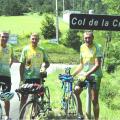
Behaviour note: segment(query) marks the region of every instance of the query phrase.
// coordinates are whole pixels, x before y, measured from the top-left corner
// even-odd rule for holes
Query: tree
[[[77,30],[73,30],[69,29],[66,35],[66,38],[65,39],[61,39],[61,43],[66,46],[69,47],[73,48],[74,49],[79,52],[80,48],[80,46],[82,43],[80,40],[80,36],[78,34],[79,31]]]
[[[42,24],[40,28],[41,29],[41,33],[44,37],[45,39],[49,39],[57,37],[56,36],[56,28],[54,24],[54,20],[53,17],[47,14],[44,15],[44,21],[43,19]]]
[[[0,15],[11,15],[12,16],[19,15],[23,14],[23,8],[21,3],[20,0],[1,0],[0,3]]]
[[[102,0],[103,4],[106,5],[107,9],[107,13],[110,14],[118,15],[120,10],[120,0]]]

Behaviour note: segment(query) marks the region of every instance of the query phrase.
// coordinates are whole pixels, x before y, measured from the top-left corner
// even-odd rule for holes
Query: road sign
[[[19,37],[15,34],[10,34],[8,42],[12,44],[17,44],[18,43],[17,39]]]
[[[120,16],[103,15],[99,15],[87,14],[71,14],[70,17],[70,28],[73,29],[82,29],[97,30],[103,30],[120,31]]]

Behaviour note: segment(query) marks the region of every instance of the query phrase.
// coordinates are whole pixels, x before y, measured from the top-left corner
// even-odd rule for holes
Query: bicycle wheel
[[[24,105],[21,110],[19,118],[21,120],[32,120],[38,118],[40,115],[40,109],[41,111],[40,104],[38,102],[34,101],[30,101]]]
[[[50,92],[48,87],[46,85],[45,90],[43,100],[44,108],[44,112],[51,110],[50,109]]]
[[[0,103],[0,120],[2,120],[2,107]]]
[[[77,99],[74,93],[71,93],[70,97],[68,99],[68,104],[67,117],[76,117],[78,113],[78,106]]]

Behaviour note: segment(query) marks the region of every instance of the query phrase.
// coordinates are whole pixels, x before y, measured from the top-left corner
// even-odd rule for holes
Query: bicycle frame
[[[65,74],[60,74],[59,77],[60,81],[61,79],[63,91],[62,102],[61,100],[62,104],[62,107],[65,113],[66,117],[71,117],[69,118],[73,117],[76,117],[78,111],[77,110],[78,105],[77,104],[77,99],[74,93],[72,87],[73,89],[73,78],[70,74],[70,69],[68,68],[69,69],[65,69]]]
[[[26,119],[26,115],[28,116],[27,110],[30,110],[25,108],[28,108],[26,107],[30,108],[28,106],[31,105],[33,106],[31,110],[32,112],[34,108],[35,112],[35,116],[34,117],[40,116],[40,115],[44,114],[51,109],[50,106],[50,96],[49,89],[46,85],[45,87],[44,84],[45,80],[43,79],[41,84],[43,85],[44,89],[40,94],[38,93],[34,93],[30,94],[28,90],[27,92],[27,88],[25,93],[24,89],[21,93],[20,91],[21,94],[25,94],[29,96],[27,101],[23,106],[21,110],[19,118],[22,119],[25,117]]]

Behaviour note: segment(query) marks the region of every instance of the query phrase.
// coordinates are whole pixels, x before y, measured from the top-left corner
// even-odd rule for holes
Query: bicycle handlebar
[[[66,74],[59,74],[59,79],[63,82],[73,82],[73,76]]]
[[[15,92],[20,93],[20,94],[38,94],[44,91],[44,87],[42,85],[37,86],[37,84],[26,84],[21,87],[15,90]],[[29,85],[29,86],[28,85]],[[28,87],[27,86],[28,86]]]

